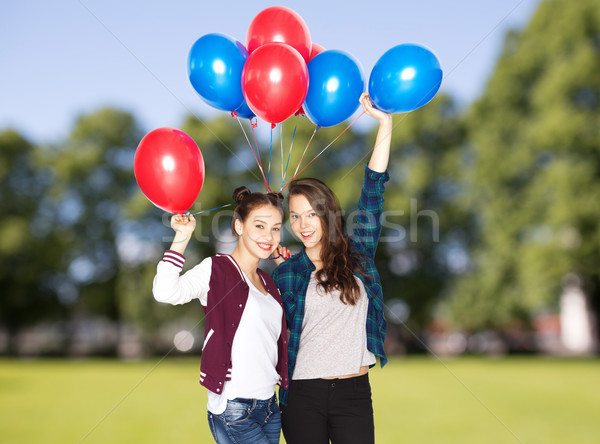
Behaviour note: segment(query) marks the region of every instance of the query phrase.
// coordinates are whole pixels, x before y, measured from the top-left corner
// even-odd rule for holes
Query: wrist
[[[380,120],[379,118],[379,123],[380,127],[386,126],[391,127],[392,123],[392,115],[390,114],[385,114]]]
[[[190,241],[192,233],[185,232],[180,230],[177,230],[173,239],[173,243],[178,243]]]

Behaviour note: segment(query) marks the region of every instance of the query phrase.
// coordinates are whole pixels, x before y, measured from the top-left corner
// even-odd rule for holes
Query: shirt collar
[[[300,251],[298,260],[300,265],[304,270],[308,270],[310,275],[316,268],[315,266],[309,258],[306,253],[304,247],[302,247],[301,251]]]

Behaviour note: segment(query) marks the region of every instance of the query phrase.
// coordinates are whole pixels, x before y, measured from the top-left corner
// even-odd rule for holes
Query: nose
[[[309,227],[308,220],[305,216],[301,216],[300,219],[300,228],[302,229],[307,228]]]

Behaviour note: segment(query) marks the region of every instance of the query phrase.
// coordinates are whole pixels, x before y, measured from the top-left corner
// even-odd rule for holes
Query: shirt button
[[[239,305],[240,309],[243,305],[241,304]]]
[[[217,392],[220,392],[220,388],[217,388]]]
[[[222,382],[219,382],[219,385],[222,385]]]

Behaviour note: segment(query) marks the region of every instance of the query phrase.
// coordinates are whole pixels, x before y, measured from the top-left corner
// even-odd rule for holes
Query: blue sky
[[[524,27],[542,0],[422,0],[409,2],[404,0],[327,2],[314,0],[269,2],[259,0],[238,2],[127,0],[35,0],[4,3],[0,17],[0,129],[12,126],[36,142],[54,142],[67,135],[77,115],[105,106],[113,106],[133,112],[147,131],[162,126],[180,126],[185,114],[192,113],[203,119],[209,119],[221,113],[205,104],[194,91],[187,78],[187,57],[192,44],[204,34],[215,32],[225,33],[245,43],[246,30],[255,15],[268,6],[285,5],[300,13],[310,29],[312,40],[328,49],[341,49],[351,53],[362,63],[366,78],[379,57],[387,50],[400,43],[418,43],[430,47],[439,58],[445,75],[441,90],[452,95],[466,106],[481,93],[497,59],[506,29]]]

